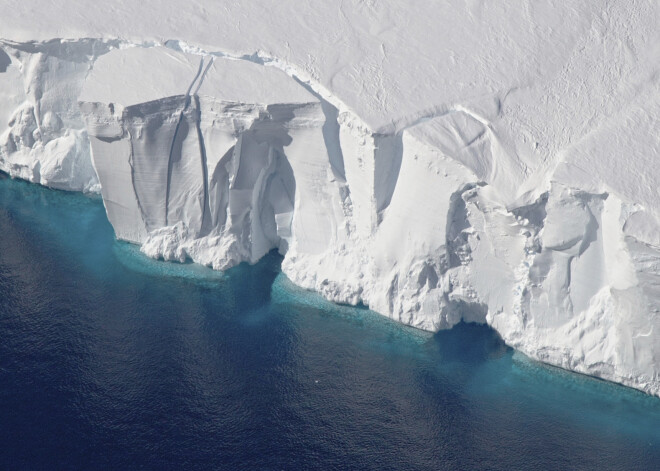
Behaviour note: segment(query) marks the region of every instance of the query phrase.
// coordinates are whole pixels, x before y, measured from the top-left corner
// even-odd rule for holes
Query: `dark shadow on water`
[[[347,303],[339,302],[333,302],[334,305],[342,307],[354,309],[364,311],[368,311],[371,309],[361,301],[355,305]],[[309,292],[312,293],[312,291]]]
[[[499,358],[513,350],[507,346],[497,332],[489,326],[484,324],[466,323],[462,321],[451,329],[437,332],[430,343],[434,351],[445,361],[462,363],[468,365],[477,365],[492,359]]]
[[[274,249],[267,254],[254,265],[244,262],[226,271],[227,281],[230,285],[237,298],[248,300],[252,309],[258,306],[264,305],[270,302],[273,283],[280,272],[283,257]]]

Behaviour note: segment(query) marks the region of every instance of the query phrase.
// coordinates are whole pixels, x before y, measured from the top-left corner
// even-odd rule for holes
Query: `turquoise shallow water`
[[[366,309],[337,306],[292,285],[279,271],[280,258],[272,253],[255,266],[242,265],[223,274],[191,264],[173,264],[146,259],[135,246],[115,241],[100,201],[0,177],[0,469],[470,469],[660,469],[660,400],[627,388],[541,365],[507,348],[489,327],[463,324],[449,331],[432,334],[401,326]]]

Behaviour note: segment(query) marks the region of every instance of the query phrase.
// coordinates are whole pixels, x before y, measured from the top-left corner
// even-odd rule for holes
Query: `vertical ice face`
[[[110,43],[94,40],[65,41],[55,40],[42,43],[22,43],[0,42],[0,157],[0,169],[12,175],[34,182],[57,188],[84,191],[98,191],[98,181],[91,165],[88,140],[76,103],[93,58],[106,52],[111,47]]]
[[[119,238],[139,243],[146,254],[171,260],[189,259],[220,269],[257,260],[274,247],[285,255],[282,269],[292,281],[341,303],[362,303],[391,318],[429,331],[450,327],[462,320],[490,323],[511,346],[539,360],[660,394],[660,298],[659,175],[654,169],[658,147],[657,80],[640,84],[634,97],[623,86],[619,112],[602,117],[590,101],[568,111],[593,116],[588,133],[578,139],[574,124],[548,119],[543,139],[529,137],[537,115],[527,114],[553,86],[514,90],[499,97],[469,99],[463,104],[444,105],[375,130],[325,90],[323,99],[316,88],[282,72],[277,61],[232,60],[219,53],[185,53],[171,48],[84,40],[2,45],[0,56],[0,118],[9,124],[0,135],[0,168],[23,178],[61,188],[87,190],[100,189],[109,218]]]
[[[569,159],[529,189],[529,170],[486,118],[465,107],[457,106],[391,134],[374,133],[356,115],[337,110],[273,68],[219,58],[192,56],[161,48],[114,50],[97,61],[80,98],[108,213],[119,237],[142,243],[145,253],[170,259],[190,259],[222,269],[242,261],[254,262],[273,247],[286,254],[282,269],[295,282],[336,301],[364,304],[401,322],[431,330],[450,327],[461,320],[491,323],[508,343],[543,361],[633,385],[652,392],[658,392],[658,329],[655,248],[642,242],[648,235],[639,236],[642,209],[592,185],[584,192],[585,180],[565,170],[577,157]]]
[[[326,183],[329,177],[329,157],[323,145],[324,117],[320,102],[279,70],[241,61],[188,55],[165,48],[115,50],[97,60],[79,100],[91,139],[94,163],[98,172],[109,217],[119,237],[142,244],[147,253],[169,259],[191,258],[222,269],[243,261],[255,262],[273,247],[286,251],[295,238],[296,247],[307,252],[325,251],[330,241],[332,219],[324,214],[330,200]]]
[[[521,214],[528,222],[531,244],[526,245],[528,255],[518,271],[521,275],[512,306],[499,312],[490,309],[488,320],[512,345],[543,361],[570,369],[631,384],[657,392],[657,366],[660,355],[660,342],[655,334],[660,328],[660,319],[655,306],[658,282],[657,251],[627,235],[626,225],[635,209],[615,195],[606,193],[593,194],[568,188],[555,182],[546,201],[540,201],[534,213]],[[533,215],[542,216],[533,222]]]

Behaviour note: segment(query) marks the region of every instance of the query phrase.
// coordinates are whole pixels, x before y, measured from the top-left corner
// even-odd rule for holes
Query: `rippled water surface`
[[[274,470],[333,469],[405,470],[410,469],[584,469],[605,470],[660,469],[660,400],[622,387],[540,365],[507,348],[490,328],[465,324],[435,335],[400,326],[370,311],[332,305],[291,285],[279,270],[280,258],[273,253],[255,266],[242,265],[223,274],[190,264],[181,265],[148,260],[133,246],[115,241],[100,200],[46,189],[0,177],[0,469],[270,469]]]

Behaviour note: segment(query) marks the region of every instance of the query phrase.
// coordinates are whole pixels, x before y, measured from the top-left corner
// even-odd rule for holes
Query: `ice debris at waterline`
[[[257,260],[274,247],[285,256],[282,269],[293,282],[340,303],[363,304],[398,321],[427,330],[447,329],[461,320],[489,323],[508,344],[539,360],[660,395],[660,173],[657,168],[660,145],[660,34],[657,2],[565,2],[556,6],[445,2],[421,7],[390,1],[316,5],[287,2],[272,10],[244,2],[221,9],[196,3],[165,3],[158,15],[126,1],[81,12],[75,2],[37,6],[30,0],[2,13],[0,67],[0,168],[15,176],[58,188],[101,193],[117,237],[138,243],[149,256],[193,261],[221,269]]]

